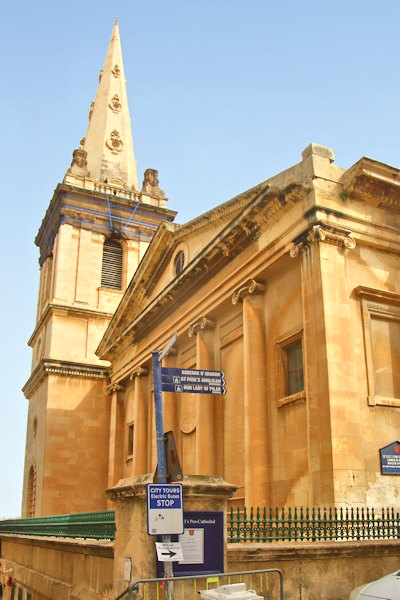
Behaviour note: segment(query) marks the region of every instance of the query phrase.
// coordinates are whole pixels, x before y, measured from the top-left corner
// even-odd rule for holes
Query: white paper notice
[[[201,528],[189,529],[184,529],[184,533],[179,536],[179,542],[181,543],[183,556],[184,560],[178,562],[181,564],[204,564],[204,529]]]

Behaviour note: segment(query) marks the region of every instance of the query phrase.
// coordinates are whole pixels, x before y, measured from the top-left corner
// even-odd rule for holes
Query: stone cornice
[[[383,290],[379,290],[371,288],[364,286],[359,286],[354,289],[354,291],[360,298],[373,303],[392,304],[390,305],[400,306],[400,295],[394,292]]]
[[[67,223],[76,227],[89,229],[101,234],[108,235],[110,231],[110,212],[112,216],[113,231],[119,232],[122,237],[128,239],[133,236],[148,236],[148,242],[162,221],[172,221],[176,215],[175,211],[141,202],[139,198],[127,198],[118,194],[110,196],[106,190],[83,190],[77,187],[65,184],[58,184],[35,240],[36,245],[40,248],[40,255],[39,262],[42,266],[45,259],[50,255],[55,237],[59,228],[62,223]]]
[[[342,180],[343,189],[342,196],[362,201],[383,208],[397,210],[400,208],[400,170],[380,162],[364,157],[344,173]]]
[[[104,379],[108,378],[108,368],[103,366],[91,365],[80,363],[76,363],[47,358],[43,358],[39,363],[24,386],[22,390],[25,396],[29,399],[36,388],[42,383],[44,379],[50,375],[97,379]]]
[[[238,487],[229,483],[217,476],[188,475],[184,475],[182,481],[183,498],[192,498],[201,497],[202,499],[207,498],[220,498],[227,499],[233,496]],[[106,490],[107,497],[114,501],[123,500],[129,498],[144,501],[146,497],[147,483],[153,483],[154,477],[152,473],[120,480],[115,487]]]

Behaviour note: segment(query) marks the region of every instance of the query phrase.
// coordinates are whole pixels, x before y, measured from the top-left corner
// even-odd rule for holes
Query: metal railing
[[[224,585],[229,585],[233,583],[247,583],[247,590],[255,590],[257,594],[267,600],[279,597],[279,600],[283,600],[284,595],[283,588],[283,574],[279,569],[275,568],[261,570],[207,574],[192,576],[179,576],[171,578],[165,578],[143,579],[135,581],[116,597],[115,600],[127,599],[132,600],[134,592],[139,592],[138,596],[143,600],[158,600],[162,598],[188,600],[197,600],[202,591],[200,583],[205,590],[211,590],[210,585],[215,588]],[[270,582],[269,577],[270,573],[279,575],[278,590],[275,582]]]
[[[283,508],[259,508],[232,508],[228,514],[227,525],[227,541],[231,543],[246,542],[303,541],[337,540],[386,539],[400,539],[400,512],[392,508],[383,508],[379,511],[372,508],[309,508],[305,507]]]
[[[266,543],[280,541],[358,540],[365,539],[400,539],[400,511],[393,508],[383,508],[379,510],[372,508],[312,508],[304,507],[274,508],[231,508],[227,516],[227,543],[249,542]],[[0,521],[0,533],[7,534],[114,540],[115,536],[115,515],[113,509],[108,511],[92,512],[23,519],[9,519]]]
[[[43,517],[20,519],[11,519],[0,521],[0,533],[39,536],[45,536],[110,540],[114,540],[115,536],[115,515],[113,510],[92,512],[69,514]]]

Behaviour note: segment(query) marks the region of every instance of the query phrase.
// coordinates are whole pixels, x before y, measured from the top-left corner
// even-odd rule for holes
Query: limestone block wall
[[[22,515],[27,516],[51,515],[102,510],[106,508],[106,497],[104,491],[107,486],[110,405],[109,397],[105,395],[105,384],[103,379],[79,377],[72,378],[55,374],[47,377],[45,386],[39,387],[30,400],[28,419],[28,443],[26,447],[24,493]],[[30,490],[28,478],[32,466],[35,470],[34,491]]]
[[[399,561],[398,540],[365,541],[296,543],[258,544],[228,544],[228,570],[232,572],[276,568],[282,570],[284,582],[284,598],[307,600],[314,600],[319,597],[328,600],[347,599],[352,589],[399,570]],[[277,576],[269,575],[270,598],[278,598]]]
[[[1,537],[1,562],[0,573],[1,583],[4,585],[8,577],[12,578],[15,599],[19,589],[23,589],[23,599],[28,591],[35,600],[74,600],[85,598],[85,600],[98,600],[112,597],[114,550],[112,542],[95,541],[29,537],[5,535]],[[5,585],[3,596],[7,600],[11,599],[12,588]]]
[[[123,536],[120,557],[112,542],[61,540],[5,535],[1,536],[0,582],[4,585],[8,577],[12,576],[15,598],[19,588],[37,600],[76,600],[84,598],[88,600],[113,600],[116,596],[115,589],[124,589],[128,584],[122,578],[124,558],[131,551],[136,569],[140,548],[146,548],[148,537],[145,530],[136,531],[141,535],[140,539],[127,530]],[[276,568],[282,570],[284,585],[284,598],[307,600],[318,598],[328,600],[347,599],[353,588],[398,570],[399,566],[398,540],[352,542],[332,542],[257,544],[229,544],[227,548],[226,572],[246,571]],[[278,598],[278,578],[275,573],[268,576],[268,588],[269,598]],[[152,551],[147,575],[153,578],[155,571],[154,561],[156,552]],[[4,586],[3,598],[7,600],[11,598],[11,587]],[[197,600],[198,594],[184,599]],[[257,592],[257,581],[254,577],[254,586]],[[125,518],[123,510],[120,517]]]

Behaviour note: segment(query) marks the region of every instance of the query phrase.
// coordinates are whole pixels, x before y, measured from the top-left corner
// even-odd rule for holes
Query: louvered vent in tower
[[[121,246],[116,240],[106,240],[103,247],[102,271],[101,286],[119,290],[122,289],[122,273],[123,251]]]

